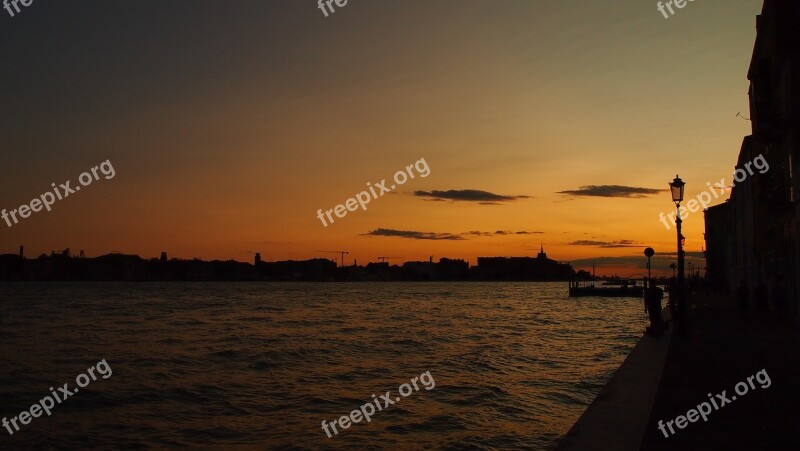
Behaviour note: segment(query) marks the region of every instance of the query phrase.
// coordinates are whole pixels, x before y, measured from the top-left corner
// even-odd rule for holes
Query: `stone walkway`
[[[668,333],[657,338],[645,334],[600,393],[559,444],[557,450],[589,450],[593,449],[616,450],[637,450],[646,431],[649,416],[653,406],[669,348],[671,334]]]
[[[702,297],[695,300],[690,309],[690,329],[684,337],[676,334],[673,338],[654,405],[641,446],[642,450],[777,450],[800,449],[800,326],[772,312],[752,310],[740,311],[730,300],[723,298]],[[722,394],[732,401],[707,415],[707,422],[700,419],[679,429],[673,425],[675,433],[666,438],[658,428],[658,420],[667,422],[709,400],[709,393],[721,404],[716,394]],[[772,383],[767,387],[756,379],[749,384],[746,379],[764,369]],[[747,383],[747,394],[737,394],[735,388],[739,382]],[[743,393],[745,386],[738,386]]]

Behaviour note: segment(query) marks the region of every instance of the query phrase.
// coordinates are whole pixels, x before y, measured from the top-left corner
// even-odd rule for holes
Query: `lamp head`
[[[681,178],[676,175],[676,178],[671,182],[669,184],[673,201],[673,202],[678,203],[682,202],[684,197],[685,184]]]

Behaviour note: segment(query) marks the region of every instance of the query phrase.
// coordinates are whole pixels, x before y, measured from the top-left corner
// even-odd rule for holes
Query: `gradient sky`
[[[750,123],[735,114],[748,116],[747,75],[761,0],[695,1],[665,20],[652,1],[617,0],[608,2],[523,0],[485,1],[351,1],[326,19],[314,1],[36,1],[13,18],[0,9],[0,208],[12,210],[60,184],[109,159],[117,176],[99,182],[10,228],[0,221],[0,253],[13,253],[24,243],[28,257],[68,247],[93,256],[115,251],[153,257],[166,250],[171,257],[250,260],[256,250],[267,260],[335,257],[316,250],[346,250],[362,264],[386,255],[415,260],[447,256],[476,262],[476,256],[533,256],[542,243],[550,257],[584,269],[597,261],[607,272],[638,273],[644,246],[666,255],[675,249],[675,230],[666,230],[657,217],[674,209],[668,191],[637,197],[600,197],[563,194],[596,184],[664,190],[677,172],[687,183],[687,200],[731,173]],[[430,177],[416,179],[325,228],[315,212],[331,208],[422,157],[430,165]],[[474,201],[432,200],[414,191],[480,190],[515,198],[490,205]],[[703,214],[698,211],[685,219],[688,252],[703,248]],[[378,229],[411,232],[410,237],[367,235]]]

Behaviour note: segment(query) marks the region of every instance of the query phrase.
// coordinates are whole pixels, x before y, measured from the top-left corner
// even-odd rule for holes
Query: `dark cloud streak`
[[[502,195],[480,190],[464,189],[466,190],[450,190],[444,191],[440,190],[426,191],[415,191],[414,196],[427,198],[434,201],[451,201],[476,202],[485,205],[497,205],[504,202],[508,202],[525,199],[530,199],[530,196],[518,195]]]
[[[606,241],[584,240],[577,240],[567,244],[574,246],[591,246],[605,248],[618,248],[637,247],[642,245],[632,240]]]
[[[362,235],[367,236],[396,237],[420,240],[464,240],[463,236],[446,233],[427,232],[415,231],[405,231],[379,228]]]
[[[581,187],[577,190],[561,191],[557,193],[575,197],[594,197],[617,198],[642,198],[654,195],[666,191],[665,189],[657,189],[616,185],[590,185]]]
[[[499,230],[495,232],[471,231],[458,234],[448,233],[427,232],[417,231],[407,231],[383,228],[379,228],[360,235],[367,236],[396,237],[421,240],[466,240],[465,236],[474,237],[492,237],[497,236],[520,235],[542,234],[545,232],[511,231],[505,231]]]

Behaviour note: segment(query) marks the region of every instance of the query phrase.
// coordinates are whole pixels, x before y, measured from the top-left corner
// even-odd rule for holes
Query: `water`
[[[52,416],[35,418],[12,436],[0,428],[0,449],[57,448],[186,447],[258,449],[549,449],[569,429],[636,343],[646,322],[641,301],[633,299],[566,298],[566,283],[251,283],[144,284],[8,283],[0,285],[0,415],[11,418],[49,394],[49,387],[75,386],[76,377],[104,358],[114,373],[95,381],[52,409]],[[399,386],[429,370],[436,386],[427,391],[421,382],[408,397],[331,438],[322,430],[321,421],[332,422],[387,392],[397,398]]]

